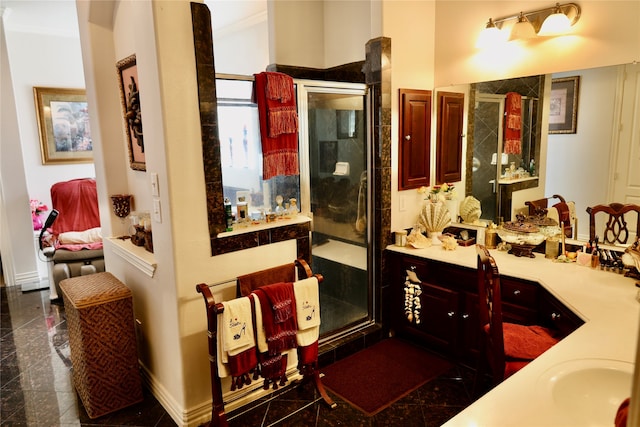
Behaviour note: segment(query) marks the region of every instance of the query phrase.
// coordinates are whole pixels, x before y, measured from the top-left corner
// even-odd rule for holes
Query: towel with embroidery
[[[263,179],[269,179],[275,176],[283,175],[287,176],[299,174],[298,148],[298,119],[293,80],[290,76],[282,73],[268,72],[254,74],[253,94],[252,98],[257,105],[258,109],[263,159]]]
[[[522,96],[516,92],[510,92],[506,94],[504,134],[504,153],[509,154],[521,154],[522,147],[521,149],[522,106]]]
[[[225,309],[218,317],[217,327],[218,335],[218,370],[221,377],[232,376],[231,391],[251,383],[250,375],[255,369],[258,362],[256,353],[251,302],[249,298],[244,297],[221,303]]]
[[[317,277],[311,277],[295,282],[293,286],[295,298],[296,313],[298,328],[296,339],[299,346],[307,346],[318,340],[319,331],[319,327],[321,323],[320,316],[319,293]]]
[[[295,302],[292,283],[276,283],[259,288],[254,291],[260,301],[263,325],[269,354],[274,355],[281,353],[286,350],[296,347],[296,340],[297,326],[295,312]]]

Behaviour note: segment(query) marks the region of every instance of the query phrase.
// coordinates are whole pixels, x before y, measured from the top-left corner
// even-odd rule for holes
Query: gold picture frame
[[[34,87],[33,89],[41,151],[42,165],[78,163],[93,163],[92,141],[90,131],[88,108],[85,89]]]
[[[142,117],[140,105],[140,89],[136,59],[136,55],[133,54],[117,62],[116,66],[118,74],[120,86],[120,95],[123,112],[123,116],[130,162],[130,167],[135,170],[142,171],[146,171],[146,165],[142,127]]]
[[[575,134],[577,131],[577,118],[579,95],[579,88],[580,76],[573,76],[571,77],[552,79],[550,102],[549,125],[549,134]]]

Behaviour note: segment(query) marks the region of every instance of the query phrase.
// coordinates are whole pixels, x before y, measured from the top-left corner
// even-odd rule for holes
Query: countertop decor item
[[[479,200],[472,196],[467,196],[461,203],[459,209],[459,214],[462,219],[463,223],[470,224],[474,224],[478,222],[481,215],[481,204]]]
[[[517,215],[516,221],[505,222],[502,227],[497,228],[498,235],[502,241],[511,245],[511,249],[508,253],[521,257],[528,257],[533,258],[536,256],[531,252],[534,248],[543,242],[547,238],[544,234],[540,232],[540,228],[536,225],[527,221],[523,215]]]
[[[450,213],[443,201],[439,201],[435,202],[431,201],[427,201],[420,213],[418,219],[418,225],[427,232],[427,237],[432,238],[432,244],[438,245],[442,243],[438,238],[442,233],[442,232],[451,222],[451,218]]]

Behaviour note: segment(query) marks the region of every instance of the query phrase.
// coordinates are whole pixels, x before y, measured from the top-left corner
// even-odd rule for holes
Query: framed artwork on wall
[[[577,130],[577,122],[578,100],[580,76],[553,79],[551,88],[549,122],[549,134],[575,134]]]
[[[117,69],[120,85],[120,95],[122,106],[124,123],[126,131],[126,136],[130,162],[130,167],[135,170],[146,171],[145,152],[142,123],[142,117],[140,105],[140,88],[135,53],[117,62]]]
[[[79,89],[33,87],[41,151],[42,165],[74,163],[93,163],[92,141],[90,131],[88,108],[85,90]]]

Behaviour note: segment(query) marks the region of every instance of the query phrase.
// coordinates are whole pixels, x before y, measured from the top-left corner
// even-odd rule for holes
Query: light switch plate
[[[151,184],[152,190],[152,196],[157,197],[159,197],[159,189],[158,174],[154,172],[153,171],[150,175]]]
[[[153,202],[153,213],[152,211],[153,220],[158,223],[162,223],[161,210],[161,203],[159,199],[154,199]]]

